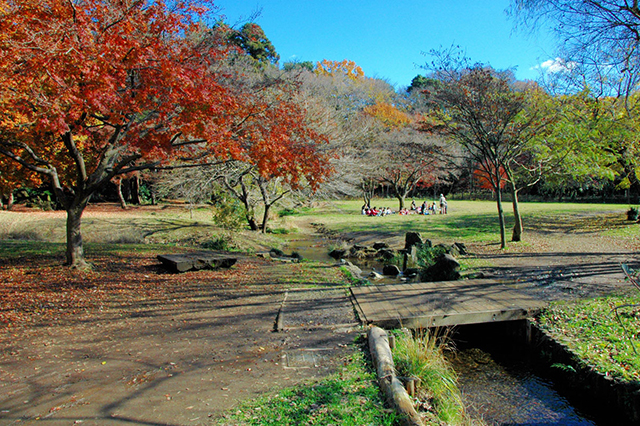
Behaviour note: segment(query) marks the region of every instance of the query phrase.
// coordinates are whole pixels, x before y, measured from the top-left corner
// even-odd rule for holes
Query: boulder
[[[407,232],[405,235],[405,250],[410,250],[411,247],[415,245],[420,246],[424,243],[421,236],[419,232]]]
[[[394,250],[390,249],[382,249],[377,252],[377,257],[385,260],[389,260],[393,259],[396,255],[398,253]]]
[[[461,255],[468,255],[469,253],[464,243],[454,242],[454,244],[453,244],[458,250]]]
[[[362,245],[356,244],[349,249],[348,256],[351,257],[365,257],[365,251],[367,247]]]
[[[459,271],[460,267],[459,263],[452,255],[447,253],[438,257],[435,264],[423,271],[421,275],[421,279],[432,282],[437,281],[450,281],[459,279],[460,275]]]
[[[399,275],[401,271],[400,270],[396,265],[384,265],[382,273],[385,276],[395,276]]]
[[[403,275],[409,278],[413,278],[417,276],[419,273],[419,269],[417,268],[408,268],[403,271]]]
[[[270,256],[273,258],[285,257],[285,255],[283,251],[279,249],[275,248],[271,248],[269,252]]]
[[[417,257],[417,252],[418,246],[414,245],[404,251],[403,266],[403,270],[408,268],[412,268],[417,266],[418,256]]]
[[[358,267],[350,262],[346,261],[340,266],[342,266],[348,271],[356,278],[362,278],[362,270]]]
[[[335,249],[329,252],[329,256],[337,260],[341,259],[345,257],[347,253],[347,250],[345,249]]]
[[[269,252],[270,257],[276,260],[284,262],[291,262],[296,263],[304,259],[298,252],[294,252],[290,255],[286,255],[282,250],[276,248],[272,248]]]
[[[197,252],[177,254],[158,255],[157,257],[167,269],[177,272],[183,272],[193,270],[210,269],[225,268],[229,268],[235,264],[237,260],[237,256],[228,253],[210,252],[202,251],[204,252]]]
[[[376,250],[380,250],[389,248],[389,245],[385,242],[377,242],[373,244],[373,248]]]
[[[371,271],[368,277],[369,277],[370,280],[380,280],[384,278],[384,276],[374,271]]]

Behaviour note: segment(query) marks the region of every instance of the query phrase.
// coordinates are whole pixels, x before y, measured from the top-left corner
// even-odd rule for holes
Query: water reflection
[[[522,365],[505,366],[495,361],[488,353],[476,348],[460,350],[457,355],[452,357],[452,363],[460,376],[459,381],[465,403],[470,414],[476,418],[481,418],[489,425],[561,425],[584,426],[598,424],[578,413],[570,403],[553,389],[553,385],[525,370],[521,370]]]

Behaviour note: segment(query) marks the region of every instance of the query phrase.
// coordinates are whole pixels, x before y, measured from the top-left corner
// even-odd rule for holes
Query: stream
[[[553,383],[537,375],[526,351],[511,338],[500,333],[501,328],[492,329],[488,326],[464,326],[455,331],[456,350],[450,360],[459,377],[459,384],[467,411],[475,418],[482,419],[487,425],[556,426],[569,426],[614,425],[602,419],[596,420],[580,411],[568,400],[557,391]],[[327,237],[295,235],[291,237],[287,250],[301,254],[305,259],[333,263],[337,262],[328,255],[330,245],[336,242]],[[362,276],[367,277],[372,270],[380,272],[383,266],[381,262],[349,260],[363,270]],[[376,281],[376,284],[389,284],[401,282],[402,277]]]
[[[459,327],[453,336],[457,350],[449,357],[452,364],[459,377],[459,384],[468,413],[474,417],[483,419],[487,425],[528,425],[563,426],[614,425],[581,410],[574,405],[577,401],[570,401],[558,390],[554,383],[540,375],[535,363],[524,345],[504,331],[506,323],[504,327],[497,324],[485,324]]]

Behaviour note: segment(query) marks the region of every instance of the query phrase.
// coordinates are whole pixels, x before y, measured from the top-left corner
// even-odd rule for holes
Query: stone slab
[[[175,272],[183,272],[193,270],[207,269],[228,268],[232,266],[237,262],[237,258],[228,254],[224,254],[215,252],[196,252],[177,254],[158,255],[157,257],[165,267]]]

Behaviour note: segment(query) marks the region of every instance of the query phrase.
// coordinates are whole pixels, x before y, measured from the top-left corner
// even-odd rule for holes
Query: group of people
[[[365,204],[362,208],[362,215],[373,216],[384,216],[395,213],[388,207],[377,207],[375,206],[372,208]]]
[[[419,206],[416,205],[415,200],[412,200],[410,209],[402,208],[397,213],[401,215],[418,214],[426,215],[437,214],[447,214],[447,201],[443,194],[440,194],[439,207],[437,206],[436,202],[428,203],[425,201]],[[388,207],[375,207],[372,208],[366,204],[361,207],[361,214],[369,216],[384,216],[396,213]]]

